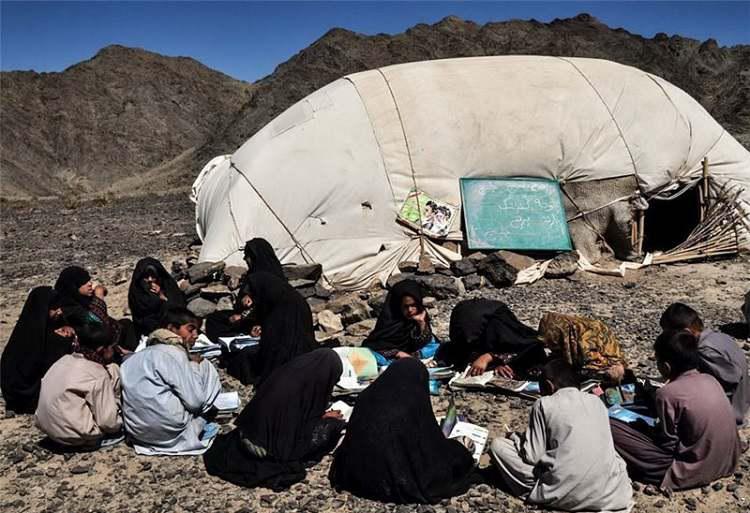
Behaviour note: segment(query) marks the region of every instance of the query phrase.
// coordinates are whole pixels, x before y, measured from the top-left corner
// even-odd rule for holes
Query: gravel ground
[[[244,490],[207,475],[198,457],[160,458],[138,456],[124,444],[89,454],[56,455],[38,445],[44,436],[33,426],[32,416],[8,414],[0,402],[0,510],[10,512],[94,512],[183,512],[210,511],[253,513],[280,511],[423,512],[516,512],[536,510],[488,485],[477,485],[466,494],[433,506],[400,506],[377,503],[334,492],[327,482],[330,456],[308,472],[307,478],[284,493],[274,494],[265,489]],[[60,269],[70,263],[85,263],[110,290],[108,302],[112,316],[122,316],[126,309],[127,283],[113,284],[129,277],[136,259],[151,254],[166,262],[186,256],[194,236],[192,205],[181,195],[118,200],[105,204],[66,209],[53,203],[27,207],[3,207],[0,245],[0,346],[5,344],[30,286],[53,282]],[[637,374],[657,375],[650,348],[657,331],[660,312],[672,301],[685,301],[695,306],[711,328],[738,321],[742,296],[750,287],[750,262],[745,256],[734,260],[704,264],[663,266],[638,271],[622,279],[579,273],[565,280],[543,280],[528,287],[476,291],[464,297],[493,297],[507,302],[522,320],[535,326],[544,311],[555,310],[592,316],[606,321],[618,335]],[[750,509],[750,454],[743,455],[735,475],[710,486],[664,497],[650,487],[636,486],[634,512],[744,512]],[[499,395],[463,392],[455,394],[457,407],[470,421],[488,426],[492,436],[503,435],[504,423],[516,430],[525,429],[530,402]],[[447,336],[449,311],[460,298],[437,302],[433,316],[438,335]],[[226,389],[240,389],[244,405],[252,392],[221,372]],[[448,405],[448,392],[442,388],[440,396],[432,398],[436,414],[442,413]],[[750,353],[750,343],[740,341],[745,351]],[[745,428],[740,435],[750,439],[750,429]],[[489,465],[485,454],[479,466]]]

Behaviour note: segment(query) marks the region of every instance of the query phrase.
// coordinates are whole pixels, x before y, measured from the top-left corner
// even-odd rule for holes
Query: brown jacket
[[[121,396],[119,366],[111,363],[106,367],[86,359],[81,354],[75,353],[63,357],[50,368],[42,380],[40,396],[35,416],[37,426],[53,440],[61,444],[74,446],[94,444],[106,434],[120,431],[122,424],[120,409],[120,400]]]

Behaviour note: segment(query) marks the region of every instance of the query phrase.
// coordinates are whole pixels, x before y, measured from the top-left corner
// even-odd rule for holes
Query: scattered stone
[[[187,272],[188,278],[191,284],[194,284],[200,282],[211,282],[213,277],[221,273],[225,269],[225,264],[222,260],[218,262],[203,262],[197,263],[188,269]]]
[[[719,482],[715,482],[712,486],[712,489],[715,491],[720,491],[723,487],[723,483]]]
[[[468,258],[464,258],[464,259],[452,262],[451,265],[451,269],[456,276],[464,276],[472,274],[477,272],[476,261]]]
[[[221,283],[212,283],[207,286],[201,288],[200,291],[201,296],[212,301],[216,301],[222,297],[231,296],[232,292],[228,286]]]
[[[220,298],[216,304],[216,311],[229,311],[234,310],[234,302],[232,296],[225,296]]]
[[[247,271],[244,267],[238,266],[229,266],[224,268],[224,273],[226,284],[231,291],[237,290],[241,286],[242,280]]]
[[[371,308],[375,317],[379,315],[383,308],[387,295],[387,293],[383,291],[378,292],[373,294],[368,298],[367,303]]]
[[[301,288],[297,288],[296,290],[302,297],[306,299],[314,297],[316,292],[314,284],[310,286],[303,287]]]
[[[666,505],[666,501],[662,499],[658,499],[654,504],[655,507],[658,508],[662,508]]]
[[[13,464],[17,464],[24,460],[25,456],[23,452],[17,450],[8,454],[8,460]]]
[[[330,299],[333,293],[333,289],[328,286],[323,280],[319,280],[314,287],[314,296],[323,299]]]
[[[425,296],[422,302],[424,307],[427,308],[434,308],[436,305],[436,298],[431,296]]]
[[[462,280],[467,291],[476,290],[481,288],[485,286],[485,278],[477,274],[472,274],[465,276]]]
[[[195,315],[201,318],[204,318],[217,310],[217,305],[211,301],[200,297],[198,297],[193,299],[187,304],[187,308]]]
[[[685,499],[684,497],[684,501],[688,510],[693,511],[697,510],[698,503],[695,498],[690,497],[686,497]]]
[[[312,280],[306,279],[295,279],[293,280],[289,280],[289,283],[293,288],[298,289],[306,288],[310,287],[314,287],[316,282]]]
[[[517,274],[516,269],[506,262],[497,251],[487,256],[477,264],[477,271],[482,275],[494,286],[498,288],[508,287],[514,284]]]
[[[322,264],[289,264],[283,266],[283,271],[286,277],[290,282],[294,280],[303,279],[310,280],[316,283],[322,274]]]
[[[398,269],[403,273],[416,273],[419,266],[419,262],[407,261],[403,261],[398,263]]]
[[[92,467],[91,466],[81,465],[76,465],[70,469],[70,473],[76,475],[89,473],[92,469]]]
[[[173,260],[171,264],[171,273],[173,277],[179,277],[184,276],[188,268],[187,263],[179,260]]]
[[[332,335],[340,332],[344,330],[344,327],[340,316],[334,313],[330,310],[322,310],[317,315],[317,320],[318,324],[325,334]]]
[[[731,483],[726,486],[726,490],[731,493],[732,492],[736,491],[738,489],[739,485],[735,482],[736,483]]]
[[[545,273],[545,277],[554,279],[559,278],[563,278],[574,274],[578,268],[579,255],[575,252],[568,252],[566,253],[562,253],[553,258],[548,267]]]
[[[435,272],[435,267],[432,261],[428,255],[423,254],[420,257],[417,269],[417,274],[425,275],[434,274]]]
[[[535,264],[536,260],[528,256],[517,253],[510,251],[505,250],[501,250],[497,252],[503,259],[507,263],[513,267],[516,271],[520,271],[529,267]]]
[[[420,284],[425,293],[438,299],[444,299],[461,295],[465,290],[460,279],[439,275],[427,275],[425,276],[415,276],[415,280]]]
[[[648,496],[658,496],[659,492],[657,488],[652,485],[648,485],[644,488],[643,493]]]
[[[367,319],[350,325],[345,328],[345,333],[350,336],[355,337],[365,337],[371,332],[374,327],[376,323],[376,319]]]

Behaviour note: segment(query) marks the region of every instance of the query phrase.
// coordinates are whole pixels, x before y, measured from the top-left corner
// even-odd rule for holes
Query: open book
[[[638,413],[631,409],[625,408],[619,405],[612,405],[608,410],[609,417],[614,418],[627,423],[631,423],[640,419],[647,423],[649,426],[654,427],[656,424],[656,418]]]
[[[259,344],[260,338],[247,335],[239,335],[241,336],[227,337],[219,337],[220,344],[224,346],[228,352],[236,352],[248,347],[254,346]]]
[[[337,410],[341,412],[345,421],[348,423],[351,417],[352,411],[353,411],[353,407],[344,402],[340,400],[333,403],[329,409],[330,410]]]
[[[205,334],[200,334],[192,348],[190,349],[190,353],[199,354],[206,358],[221,356],[221,346],[212,342]]]
[[[467,437],[474,442],[473,459],[478,463],[486,445],[489,436],[489,432],[486,428],[455,418],[449,413],[447,416],[453,424],[450,432],[446,438],[454,438]],[[435,419],[441,424],[441,429],[445,429],[443,422],[446,417],[442,416]]]
[[[477,376],[469,376],[470,366],[467,366],[466,370],[461,373],[457,373],[449,382],[450,388],[463,389],[484,389],[511,392],[525,398],[535,399],[540,396],[539,382],[510,379],[495,375],[494,371],[489,371]]]
[[[230,392],[225,392],[219,394],[213,404],[214,407],[216,407],[220,414],[226,414],[236,412],[240,407],[240,399],[237,391]]]

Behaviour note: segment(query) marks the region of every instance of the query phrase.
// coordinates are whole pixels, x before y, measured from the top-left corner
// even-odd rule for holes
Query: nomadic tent
[[[461,207],[460,177],[537,177],[557,180],[561,186],[573,244],[593,262],[606,246],[622,258],[635,258],[639,214],[665,197],[675,197],[704,180],[703,160],[707,158],[711,187],[718,188],[729,184],[746,190],[738,195],[741,202],[750,201],[750,153],[729,134],[687,93],[655,75],[605,60],[535,56],[496,56],[427,61],[390,66],[345,76],[300,100],[255,134],[233,154],[214,158],[205,166],[193,185],[197,231],[203,242],[200,260],[242,265],[242,245],[253,236],[267,238],[283,262],[321,262],[326,277],[338,287],[355,289],[389,277],[403,260],[417,261],[422,252],[443,265],[461,257],[455,244],[445,242],[463,240],[462,223],[454,223],[446,238],[429,238],[395,221],[408,194],[415,188],[446,203]],[[664,201],[667,214],[680,223],[680,212]]]

